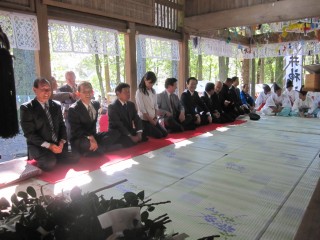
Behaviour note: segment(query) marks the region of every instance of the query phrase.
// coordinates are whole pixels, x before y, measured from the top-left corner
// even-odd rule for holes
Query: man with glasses
[[[45,171],[49,171],[53,169],[57,162],[66,163],[74,163],[79,160],[79,156],[68,151],[67,135],[66,128],[64,123],[60,104],[50,99],[52,90],[49,81],[43,78],[39,78],[34,81],[33,90],[36,96],[34,99],[20,106],[20,114],[21,126],[27,141],[29,159],[36,159],[38,167]]]
[[[123,146],[120,144],[116,144],[120,137],[119,131],[115,130],[111,130],[108,132],[97,132],[96,128],[98,115],[98,111],[100,108],[100,102],[92,100],[93,94],[93,89],[91,83],[86,81],[82,81],[78,86],[78,94],[80,99],[70,106],[68,116],[69,124],[70,122],[71,132],[70,139],[71,145],[79,154],[87,156],[97,156],[109,151],[120,149]]]

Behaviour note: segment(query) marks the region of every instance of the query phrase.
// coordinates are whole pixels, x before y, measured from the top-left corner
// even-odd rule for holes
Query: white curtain
[[[39,50],[40,48],[39,41],[38,26],[36,17],[31,15],[22,14],[0,11],[0,24],[3,31],[7,35],[10,42],[11,47],[20,49],[29,50]]]
[[[142,58],[151,58],[165,60],[173,60],[178,61],[180,60],[179,51],[179,45],[178,41],[174,40],[170,40],[168,39],[151,36],[143,35],[139,35],[137,39],[137,41],[141,41],[139,42],[141,43],[136,45],[140,47]]]
[[[53,52],[67,52],[84,53],[101,54],[105,54],[109,56],[119,56],[120,52],[119,47],[118,32],[115,30],[104,28],[88,25],[65,22],[60,21],[50,20],[49,23],[49,27],[50,39]]]

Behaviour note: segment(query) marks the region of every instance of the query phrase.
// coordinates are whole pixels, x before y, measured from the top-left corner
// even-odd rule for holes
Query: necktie
[[[124,103],[123,106],[123,110],[124,110],[126,115],[128,119],[129,122],[130,120],[129,112],[127,107],[127,103]]]
[[[94,116],[92,108],[89,104],[88,106],[88,112],[91,120],[93,121],[94,120]]]
[[[174,114],[175,116],[175,107],[173,98],[173,94],[170,94],[170,103],[173,116]]]
[[[49,106],[47,102],[45,105],[45,111],[50,125],[52,136],[52,140],[55,142],[59,141],[58,140],[56,135],[54,131],[54,128],[53,123],[49,109]]]

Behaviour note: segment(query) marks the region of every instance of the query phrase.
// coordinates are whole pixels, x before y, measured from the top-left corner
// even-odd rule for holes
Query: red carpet
[[[55,183],[57,182],[73,176],[76,174],[82,174],[86,172],[90,172],[98,169],[102,166],[109,165],[149,152],[189,138],[194,137],[199,135],[216,129],[223,126],[234,125],[238,125],[243,123],[247,121],[241,120],[237,120],[230,124],[213,124],[200,127],[193,131],[188,131],[180,133],[169,134],[166,139],[157,139],[149,138],[149,142],[142,143],[130,148],[121,150],[106,154],[104,156],[93,158],[81,158],[77,164],[73,165],[65,165],[61,164],[57,165],[53,171],[49,172],[44,172],[36,178],[51,183]]]

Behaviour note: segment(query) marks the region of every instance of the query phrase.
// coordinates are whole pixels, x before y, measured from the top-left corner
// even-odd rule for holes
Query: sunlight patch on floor
[[[229,130],[231,128],[225,127],[220,127],[216,129],[217,131],[221,132],[225,132]]]
[[[175,147],[175,149],[179,149],[179,148],[188,146],[189,145],[193,144],[193,142],[189,140],[185,140],[180,142],[174,143]]]
[[[122,161],[112,165],[105,164],[100,167],[101,170],[108,175],[112,175],[116,172],[119,172],[130,168],[134,165],[136,165],[140,164],[132,159],[128,159],[123,161]]]
[[[56,195],[62,192],[71,190],[72,188],[76,186],[80,187],[91,182],[92,182],[92,178],[88,175],[89,171],[82,171],[78,172],[72,169],[66,174],[66,176],[65,180],[62,181],[55,184],[54,189],[54,194]]]

